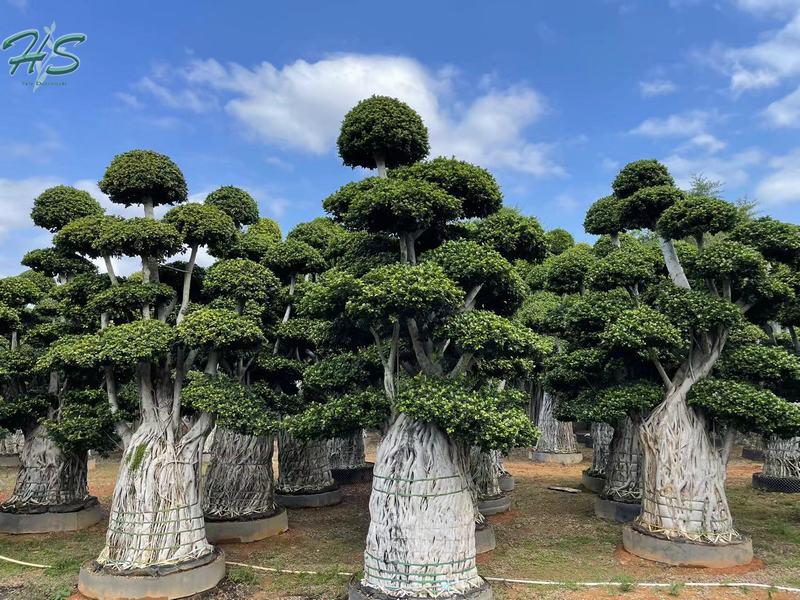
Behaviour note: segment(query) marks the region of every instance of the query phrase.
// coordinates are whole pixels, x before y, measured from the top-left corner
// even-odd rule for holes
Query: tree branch
[[[651,361],[655,367],[663,381],[668,391],[674,386],[672,381],[666,372],[657,355],[654,350],[650,350],[649,354]]]
[[[426,375],[433,376],[442,376],[442,369],[441,365],[432,361],[426,352],[423,344],[420,338],[418,326],[414,317],[407,319],[407,327],[411,339],[413,350],[422,370]]]
[[[463,312],[467,312],[471,311],[474,307],[477,297],[482,288],[484,284],[482,283],[474,286],[468,293],[465,299],[464,303]]]
[[[176,324],[179,324],[183,319],[190,300],[190,296],[191,282],[193,271],[196,261],[199,245],[195,243],[192,247],[189,261],[184,275],[181,304],[179,310],[176,320]]]
[[[472,361],[473,353],[469,352],[464,352],[448,375],[447,377],[452,379],[457,377],[464,373],[469,367]]]
[[[659,237],[659,241],[660,245],[667,269],[673,282],[678,286],[687,289],[692,289],[685,274],[674,246],[672,240]]]
[[[107,270],[108,275],[112,285],[115,286],[119,284],[118,280],[116,276],[114,268],[113,263],[109,255],[103,255],[103,259]]]

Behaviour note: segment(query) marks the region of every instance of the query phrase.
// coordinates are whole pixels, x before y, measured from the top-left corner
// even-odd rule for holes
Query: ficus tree
[[[501,383],[519,372],[535,370],[549,346],[545,339],[508,318],[525,296],[524,284],[498,246],[509,252],[544,252],[545,242],[538,222],[531,236],[530,224],[516,213],[502,212],[500,189],[487,171],[457,160],[440,158],[421,162],[428,150],[427,130],[410,107],[392,98],[374,97],[360,102],[344,119],[338,148],[344,164],[378,169],[378,176],[348,184],[324,201],[324,208],[345,228],[395,240],[396,262],[376,266],[359,276],[344,271],[323,279],[315,293],[320,297],[345,299],[346,315],[371,335],[383,368],[382,387],[391,408],[391,420],[376,457],[362,589],[394,596],[466,593],[486,586],[476,572],[474,530],[475,502],[468,461],[470,447],[478,446],[487,451],[531,444],[534,431],[521,407],[519,394]],[[475,219],[466,226],[453,226],[462,218]]]
[[[143,570],[160,573],[186,563],[201,564],[214,558],[213,548],[205,538],[200,473],[202,445],[218,414],[229,417],[247,394],[236,377],[244,360],[264,343],[264,333],[256,315],[278,294],[277,279],[263,266],[243,258],[220,261],[206,274],[194,266],[199,246],[220,245],[237,234],[237,223],[244,222],[233,201],[186,206],[187,190],[182,172],[170,158],[152,151],[134,150],[114,157],[98,185],[113,203],[141,207],[144,216],[126,219],[94,214],[70,221],[55,236],[55,246],[89,257],[135,257],[141,261],[141,271],[126,278],[115,275],[111,260],[102,284],[86,294],[86,331],[53,348],[53,358],[66,368],[93,368],[102,374],[108,403],[119,428],[129,436],[113,495],[105,546],[94,567],[124,574]],[[125,418],[121,391],[128,379],[135,382],[134,419]],[[155,218],[155,206],[175,205],[162,219]],[[188,248],[190,261],[168,261]],[[259,310],[248,312],[248,301],[257,304]]]
[[[95,265],[74,253],[54,248],[30,250],[22,259],[23,264],[31,269],[18,276],[0,279],[0,335],[3,340],[0,373],[0,427],[23,433],[19,472],[12,495],[0,507],[3,512],[28,513],[74,511],[90,507],[98,501],[87,492],[87,453],[90,448],[104,453],[115,444],[111,415],[102,393],[97,388],[101,380],[97,373],[83,368],[68,369],[56,361],[49,360],[53,349],[83,332],[85,325],[85,308],[81,302],[87,290],[98,284]],[[31,215],[35,224],[55,233],[72,220],[102,213],[101,205],[87,193],[67,186],[56,186],[41,193],[34,201]]]
[[[793,293],[785,281],[780,262],[796,260],[799,234],[795,225],[770,221],[767,228],[759,221],[741,221],[736,207],[717,198],[688,196],[676,187],[666,167],[652,159],[627,164],[613,181],[613,196],[600,201],[586,214],[597,218],[592,229],[622,240],[621,232],[643,229],[655,232],[659,252],[657,269],[653,267],[653,252],[631,252],[623,242],[617,250],[611,249],[591,276],[594,287],[624,290],[629,298],[628,306],[620,304],[616,316],[603,327],[598,339],[601,347],[649,366],[648,381],[659,378],[662,398],[644,420],[640,429],[644,460],[642,511],[634,527],[644,534],[673,540],[721,544],[737,543],[742,538],[734,527],[724,488],[726,462],[737,430],[761,430],[765,425],[759,416],[765,405],[765,391],[744,383],[753,393],[732,395],[718,393],[730,381],[715,375],[714,368],[733,345],[727,343],[734,333],[762,311],[791,297]],[[790,415],[793,405],[775,395],[777,412]],[[601,226],[600,213],[608,217]]]

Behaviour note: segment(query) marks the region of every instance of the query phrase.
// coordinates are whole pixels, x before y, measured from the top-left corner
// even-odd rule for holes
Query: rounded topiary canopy
[[[208,195],[205,200],[205,203],[214,206],[230,216],[238,227],[244,225],[251,225],[256,223],[259,218],[259,211],[257,203],[249,193],[242,189],[234,186],[223,186]]]
[[[748,220],[741,223],[731,232],[731,238],[735,240],[757,249],[768,260],[775,260],[788,263],[800,261],[800,225],[778,221],[769,217],[762,217],[757,219]]]
[[[270,270],[263,266],[247,259],[231,259],[218,261],[208,268],[203,283],[203,289],[206,294],[217,297],[229,298],[244,302],[249,301],[265,303],[276,293],[280,286],[280,282]]]
[[[184,242],[190,246],[208,245],[215,246],[231,243],[237,231],[231,217],[214,206],[195,203],[191,203],[172,208],[164,217],[164,221],[174,226],[182,236]]]
[[[522,215],[515,209],[506,207],[501,209],[479,222],[476,228],[476,237],[479,242],[493,248],[509,260],[522,259],[534,262],[540,261],[545,257],[547,250],[544,231],[536,218]]]
[[[54,232],[59,230],[71,221],[83,217],[102,214],[103,210],[100,205],[88,192],[64,185],[60,185],[46,189],[36,198],[31,213],[31,218],[36,225]]]
[[[387,167],[391,168],[414,163],[424,158],[429,153],[428,132],[421,118],[411,107],[399,100],[384,96],[373,96],[360,102],[345,115],[337,142],[340,157],[347,166],[373,169],[377,167],[376,158],[384,160]]]
[[[288,239],[269,248],[264,260],[265,264],[276,274],[285,280],[292,275],[322,272],[326,266],[321,253],[307,243],[293,239]]]
[[[62,252],[55,248],[44,248],[30,251],[24,255],[21,263],[26,266],[49,277],[54,277],[58,275],[63,275],[65,276],[88,272],[93,272],[97,269],[91,262],[80,256],[73,254]]]
[[[95,245],[101,254],[116,256],[122,255],[159,258],[171,255],[179,251],[182,247],[182,238],[177,229],[171,224],[153,219],[141,218],[125,219],[111,222],[105,227]]]
[[[657,223],[657,230],[664,237],[668,239],[679,239],[690,236],[697,237],[702,237],[704,233],[712,234],[731,229],[736,223],[738,219],[738,212],[736,207],[732,204],[723,200],[704,196],[689,196],[678,201],[664,211]]]
[[[545,233],[545,239],[548,252],[553,255],[558,255],[564,252],[575,244],[574,238],[567,230],[560,228],[555,228]]]
[[[332,244],[339,238],[347,234],[345,230],[331,219],[326,217],[319,217],[311,221],[298,224],[287,234],[287,240],[296,240],[307,244],[321,252],[325,255],[329,254],[329,250]]]
[[[95,258],[99,257],[102,252],[98,245],[100,239],[104,232],[116,226],[123,221],[122,217],[107,215],[90,215],[70,222],[58,231],[54,237],[54,245],[60,251],[66,253],[75,253]]]
[[[619,233],[623,229],[621,221],[621,202],[617,197],[612,195],[598,199],[587,211],[584,222],[584,228],[587,233],[598,235],[613,235]]]
[[[178,336],[191,348],[209,348],[238,350],[249,349],[256,347],[263,342],[263,335],[257,323],[247,317],[238,314],[233,310],[209,308],[204,307],[188,313],[186,317],[177,327]]]
[[[625,229],[631,229],[646,228],[654,231],[659,218],[665,210],[684,198],[683,192],[672,185],[659,185],[640,189],[621,201],[621,223]]]
[[[391,178],[411,180],[423,180],[434,184],[461,201],[463,216],[467,218],[488,216],[499,209],[502,203],[502,194],[499,186],[494,178],[487,170],[469,163],[451,158],[438,157],[432,160],[418,163],[394,170],[390,175]]]
[[[146,150],[132,150],[116,156],[112,161],[99,184],[101,191],[108,195],[111,201],[123,205],[141,204],[148,200],[154,205],[176,204],[187,200],[187,186],[183,174],[176,164],[166,155]]]
[[[658,161],[653,159],[646,159],[628,163],[619,173],[612,184],[613,193],[620,199],[624,199],[641,189],[649,187],[665,185],[674,186],[674,181],[666,167]]]

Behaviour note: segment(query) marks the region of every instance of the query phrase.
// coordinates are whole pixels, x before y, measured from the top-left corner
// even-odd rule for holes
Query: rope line
[[[493,582],[524,585],[547,586],[552,586],[568,588],[573,586],[584,587],[618,587],[622,583],[609,581],[602,582],[585,582],[521,579],[516,579],[486,576],[485,580]],[[704,588],[742,588],[765,589],[800,594],[800,587],[794,587],[752,582],[679,582],[685,587]],[[231,561],[225,561],[228,565],[244,567],[259,571],[284,574],[321,575],[320,571],[280,569]],[[635,582],[636,587],[651,588],[668,588],[676,584],[674,582],[667,583],[661,582]],[[0,560],[19,565],[45,569],[53,566],[28,563],[0,555]],[[351,577],[356,573],[352,572],[337,571],[334,575],[344,577]]]

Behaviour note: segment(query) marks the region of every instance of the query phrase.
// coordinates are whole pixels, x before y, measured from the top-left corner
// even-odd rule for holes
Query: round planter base
[[[476,526],[475,535],[475,539],[476,555],[483,554],[491,551],[496,548],[496,539],[494,529],[491,524],[486,523],[484,527],[478,528]]]
[[[363,585],[357,581],[351,581],[348,590],[348,600],[393,600],[402,598],[402,600],[429,600],[430,596],[406,596],[390,595],[373,589]],[[494,596],[488,582],[484,580],[483,585],[467,593],[447,596],[447,600],[492,600]]]
[[[683,566],[717,568],[724,568],[745,565],[751,562],[753,558],[752,543],[748,537],[739,542],[722,545],[702,544],[683,541],[674,541],[646,534],[641,532],[629,524],[623,527],[623,547],[630,553],[645,559],[676,566]]]
[[[605,484],[605,477],[601,477],[595,476],[588,474],[588,470],[584,470],[582,473],[582,479],[581,479],[583,487],[592,492],[597,494],[601,493]]]
[[[225,576],[226,571],[224,553],[216,548],[209,561],[198,565],[194,563],[182,569],[177,569],[165,575],[125,575],[104,571],[93,561],[84,564],[79,573],[78,590],[83,595],[96,600],[148,600],[157,598],[170,600],[191,596],[216,587]]]
[[[342,491],[338,488],[314,494],[293,494],[275,493],[275,500],[278,504],[287,508],[314,508],[330,506],[340,503],[343,498]]]
[[[744,446],[742,449],[741,457],[745,459],[760,462],[764,462],[764,454],[763,450],[758,448]]]
[[[489,516],[499,514],[509,510],[511,503],[511,499],[507,495],[503,495],[498,498],[494,498],[478,501],[478,511],[484,516]]]
[[[90,527],[106,517],[100,505],[95,502],[94,504],[82,509],[70,512],[47,512],[27,514],[23,513],[0,512],[0,532],[11,534],[34,534],[75,531]]]
[[[800,478],[766,476],[761,473],[754,473],[752,476],[752,486],[756,489],[764,491],[780,492],[785,493],[800,493]]]
[[[19,468],[20,464],[19,454],[0,454],[0,467]]]
[[[265,518],[239,521],[205,521],[206,535],[209,542],[213,544],[222,543],[248,543],[272,537],[288,530],[288,516],[285,508],[280,508],[276,514]]]
[[[344,469],[331,469],[331,474],[338,485],[361,483],[367,483],[372,481],[372,476],[374,463],[367,463],[367,466]]]
[[[555,453],[545,452],[529,451],[529,459],[534,462],[545,463],[550,463],[566,465],[579,464],[583,459],[583,455],[580,453]]]
[[[515,482],[514,477],[510,474],[506,473],[499,477],[499,485],[500,489],[504,492],[509,492],[514,490],[515,486]]]
[[[635,504],[619,502],[600,497],[596,497],[594,504],[594,511],[596,516],[604,519],[611,520],[621,523],[627,523],[632,521],[641,513],[641,504]]]

